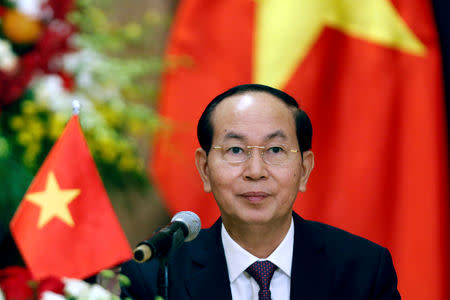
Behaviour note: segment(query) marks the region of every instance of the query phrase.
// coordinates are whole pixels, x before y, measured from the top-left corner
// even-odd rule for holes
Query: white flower
[[[51,291],[44,291],[40,299],[43,300],[66,300],[66,298],[62,295],[55,293]]]
[[[83,50],[75,52],[70,53],[63,56],[63,63],[64,69],[68,71],[73,73],[77,73],[81,71],[90,72],[98,68],[98,66],[104,59],[104,57],[98,53],[92,50],[88,49],[83,49]]]
[[[65,284],[64,288],[64,292],[70,296],[76,297],[80,297],[89,290],[89,285],[88,283],[81,280],[68,278],[63,278],[62,280]]]
[[[17,57],[12,50],[11,44],[7,41],[2,39],[0,39],[0,70],[3,71],[8,72],[13,70],[17,65],[18,61]]]
[[[0,287],[0,300],[5,300],[5,297],[2,290],[1,289]]]
[[[82,88],[86,88],[86,89],[92,86],[94,82],[93,80],[92,73],[88,72],[79,72],[78,76],[76,78],[77,85]]]
[[[42,104],[47,107],[52,111],[66,113],[71,112],[72,104],[72,100],[78,100],[81,105],[81,112],[94,111],[93,104],[82,95],[77,93],[71,93],[64,88],[62,78],[57,75],[42,75],[36,77],[31,84],[35,93],[36,102]]]
[[[121,97],[120,88],[116,86],[117,82],[113,80],[111,81],[109,77],[114,76],[115,80],[120,74],[112,72],[115,71],[111,65],[112,63],[102,53],[96,52],[90,49],[83,49],[83,50],[64,55],[62,59],[64,70],[75,75],[76,87],[89,97],[95,98],[97,102],[102,102],[111,101],[109,99]]]
[[[106,122],[102,116],[102,115],[97,112],[93,103],[84,94],[79,92],[71,93],[64,89],[61,77],[57,75],[40,75],[35,78],[31,84],[35,94],[35,101],[53,112],[62,114],[62,115],[67,116],[71,114],[72,110],[72,104],[73,100],[78,100],[80,104],[80,120],[81,124],[84,129],[90,129],[102,126],[106,126]]]
[[[47,2],[47,0],[15,0],[17,10],[24,14],[26,14],[32,17],[36,18],[40,18],[42,14],[41,8],[43,4]]]
[[[71,107],[72,100],[69,94],[65,90],[63,86],[63,81],[60,76],[56,75],[44,75],[42,76],[36,77],[32,84],[34,88],[35,96],[37,102],[44,104],[48,107],[53,111],[57,112],[70,111]]]
[[[114,294],[112,294],[104,288],[97,284],[93,284],[89,290],[90,291],[82,296],[84,296],[83,299],[90,300],[107,300],[112,299],[113,295]]]
[[[84,89],[89,89],[98,85],[94,77],[95,72],[101,67],[104,57],[98,53],[94,51],[87,49],[82,50],[74,53],[67,54],[63,56],[63,65],[65,70],[75,74],[75,79],[78,87]]]
[[[109,300],[114,298],[114,295],[101,286],[97,284],[90,285],[82,280],[74,279],[63,278],[63,282],[65,283],[64,292],[69,296],[85,300]],[[52,299],[43,299],[46,300],[54,300]]]

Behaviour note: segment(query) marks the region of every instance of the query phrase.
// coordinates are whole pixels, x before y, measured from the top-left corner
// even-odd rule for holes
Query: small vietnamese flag
[[[69,122],[32,182],[10,224],[11,232],[26,263],[37,280],[51,275],[78,278],[86,278],[104,269],[115,265],[132,257],[131,250],[127,240],[117,219],[88,148],[80,127],[77,115],[74,115]]]

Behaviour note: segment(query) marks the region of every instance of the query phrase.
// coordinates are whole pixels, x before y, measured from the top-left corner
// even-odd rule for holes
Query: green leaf
[[[111,270],[107,269],[108,270],[102,270],[100,273],[100,275],[107,279],[111,279],[114,278],[115,274],[115,272]]]
[[[118,276],[118,280],[121,286],[127,287],[131,285],[131,280],[126,276],[122,274],[119,274]]]

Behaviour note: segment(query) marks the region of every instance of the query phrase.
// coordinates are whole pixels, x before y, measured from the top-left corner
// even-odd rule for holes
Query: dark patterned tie
[[[278,267],[269,261],[257,261],[248,267],[246,270],[255,280],[258,284],[260,288],[258,295],[259,295],[259,300],[271,300],[271,293],[269,288],[270,286],[270,282],[274,273],[277,268]]]

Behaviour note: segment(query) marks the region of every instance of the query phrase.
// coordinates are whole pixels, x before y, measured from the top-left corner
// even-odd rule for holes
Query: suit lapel
[[[326,255],[324,246],[317,238],[309,228],[306,223],[301,217],[294,213],[294,222],[295,230],[293,258],[291,282],[291,295],[290,299],[295,300],[295,299],[310,300],[308,299],[321,300],[330,299],[331,279],[331,266],[327,264]]]
[[[192,253],[192,275],[186,281],[186,287],[192,300],[208,299],[221,300],[232,300],[226,261],[220,234],[221,226],[220,218],[212,227],[205,232],[205,237],[195,253]]]

